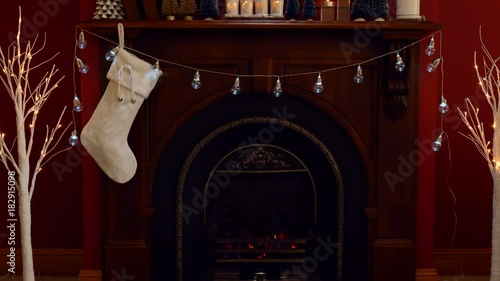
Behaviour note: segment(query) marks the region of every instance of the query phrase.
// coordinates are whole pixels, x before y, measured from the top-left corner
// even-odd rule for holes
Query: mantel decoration
[[[367,20],[384,21],[389,15],[389,5],[387,0],[353,0],[351,7],[351,12],[352,16],[355,21],[362,21]],[[400,1],[404,1],[402,0],[398,0],[398,5]]]
[[[269,0],[255,0],[255,14],[258,15],[262,15],[264,16],[269,14],[268,1]]]
[[[92,32],[76,26],[76,30],[89,34],[118,46],[107,52],[105,58],[112,62],[118,52],[124,56],[112,64],[129,65],[129,70],[116,72],[116,67],[112,65],[108,73],[108,77],[111,81],[99,105],[84,131],[86,136],[82,132],[82,143],[109,177],[119,183],[127,182],[135,173],[137,166],[135,158],[125,142],[132,122],[142,101],[148,97],[150,91],[161,75],[160,63],[171,65],[188,69],[194,72],[191,86],[195,91],[202,87],[202,73],[208,73],[234,77],[234,83],[228,91],[233,95],[239,95],[241,88],[240,84],[242,78],[276,78],[276,83],[271,94],[278,99],[283,93],[281,79],[285,77],[300,76],[315,76],[315,81],[311,87],[314,94],[321,94],[324,89],[321,74],[342,69],[353,69],[353,82],[358,84],[364,82],[362,65],[387,56],[396,56],[397,60],[394,67],[397,72],[405,68],[404,58],[399,53],[423,41],[429,41],[428,45],[425,50],[425,54],[430,57],[434,55],[436,50],[434,35],[439,34],[441,40],[442,36],[441,30],[393,51],[359,62],[311,72],[275,75],[277,74],[236,74],[197,68],[175,62],[160,59],[135,49],[124,46],[122,40],[118,43]],[[428,73],[435,73],[442,60],[442,54],[440,50],[438,57],[428,64],[427,69]],[[132,55],[124,50],[126,49],[149,58],[156,62],[154,66],[148,64],[136,57],[131,58]],[[437,152],[442,146],[444,130],[441,124],[441,134],[433,144],[432,149]],[[448,110],[448,106],[442,92],[441,102],[439,106],[442,121],[443,116]],[[129,100],[130,112],[119,114],[119,107],[128,104],[127,98],[138,97],[135,101]],[[85,74],[88,70],[82,60],[75,57],[80,73]],[[143,90],[136,95],[133,87],[128,86],[128,90],[118,91],[132,81],[137,85],[135,91]],[[271,0],[271,12],[278,1],[282,4],[282,0]],[[105,153],[105,147],[114,146],[112,153]],[[120,37],[123,38],[123,26],[118,24]],[[115,126],[117,120],[121,120],[120,126]],[[121,73],[128,75],[114,77]],[[235,2],[227,1],[226,6]],[[103,129],[113,126],[113,130]],[[127,161],[123,161],[123,157],[127,157]],[[130,162],[134,165],[125,165]],[[440,70],[443,71],[443,63]],[[120,102],[116,104],[116,98]],[[77,45],[81,44],[78,39]]]
[[[336,20],[336,17],[334,1],[330,1],[328,0],[323,2],[321,7],[320,14],[320,21],[323,22],[332,22]]]
[[[94,14],[93,19],[125,19],[124,5],[122,1],[123,0],[100,0],[96,3],[97,5],[96,10]]]
[[[226,14],[224,15],[225,17],[238,16],[239,12],[239,7],[238,9],[239,1],[237,0],[225,0],[226,10]]]
[[[282,17],[283,17],[283,14],[284,0],[270,0],[271,4],[270,6],[271,8],[271,16]]]
[[[184,20],[193,20],[193,17],[194,15],[198,10],[197,6],[194,0],[180,0],[179,5],[179,14],[184,17]]]
[[[284,20],[283,12],[283,8],[284,0],[225,0],[225,13],[223,17],[224,19],[237,20],[243,19],[244,20]],[[239,9],[237,8],[239,3]]]
[[[43,142],[38,144],[34,141],[41,138],[34,136],[38,133],[36,125],[39,115],[44,105],[64,77],[59,77],[58,70],[55,65],[51,66],[47,65],[57,54],[46,60],[38,61],[34,59],[44,49],[46,38],[39,44],[37,35],[32,43],[21,44],[21,25],[22,21],[21,12],[21,7],[19,7],[19,20],[16,40],[8,48],[6,55],[0,47],[0,65],[3,71],[0,77],[2,84],[13,103],[15,116],[6,120],[15,120],[17,134],[9,136],[0,131],[0,161],[5,167],[8,172],[8,221],[11,232],[15,232],[17,223],[16,206],[19,213],[22,259],[22,275],[24,281],[35,281],[33,262],[31,231],[31,201],[35,188],[37,177],[46,163],[56,155],[71,148],[58,150],[58,145],[71,124],[63,128],[62,120],[66,107],[63,108],[55,127],[45,126]],[[33,70],[40,69],[46,65],[48,69],[38,82],[30,75]],[[15,251],[18,244],[10,244],[10,254],[14,254],[14,266],[8,270],[14,277],[15,271]],[[72,138],[77,132],[73,131],[70,142],[77,142],[78,138]],[[82,107],[75,106],[73,110],[76,111]],[[76,95],[74,101],[78,100]],[[6,142],[10,139],[11,143]]]
[[[295,20],[295,18],[299,15],[300,11],[300,5],[299,0],[288,0],[286,1],[285,12],[285,16],[291,20]]]
[[[420,0],[398,0],[397,2],[396,15],[396,19],[401,20],[421,20],[422,18],[420,14]]]
[[[243,16],[252,16],[254,13],[253,8],[254,4],[254,0],[240,0],[240,14]]]
[[[350,21],[351,17],[350,2],[350,0],[337,0],[336,3],[337,14],[336,17],[337,21]],[[379,0],[374,0],[377,1],[381,1]]]
[[[467,134],[460,133],[474,143],[475,147],[486,161],[490,170],[493,180],[493,208],[492,231],[492,245],[491,264],[490,281],[500,281],[500,159],[500,129],[495,125],[500,123],[500,81],[498,80],[500,76],[500,67],[498,64],[500,57],[494,58],[490,53],[484,43],[480,32],[481,47],[485,57],[482,58],[482,68],[478,67],[477,62],[477,56],[474,52],[474,60],[477,78],[483,94],[491,109],[493,124],[493,135],[492,140],[488,140],[485,135],[485,127],[479,116],[479,108],[475,108],[469,97],[465,99],[466,108],[463,111],[458,108],[462,120],[469,130]]]
[[[200,3],[200,8],[199,15],[204,18],[202,19],[208,20],[212,20],[219,17],[219,10],[218,1],[216,0],[201,0]]]
[[[316,5],[314,0],[304,0],[303,2],[303,6],[302,15],[308,20],[313,20],[313,18],[316,14],[317,13],[316,9]]]
[[[161,11],[161,15],[165,17],[165,19],[170,20],[175,20],[175,14],[178,12],[179,8],[177,0],[163,0],[162,3]]]

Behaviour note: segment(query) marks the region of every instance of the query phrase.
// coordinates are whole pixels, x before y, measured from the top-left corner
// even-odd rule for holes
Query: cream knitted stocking
[[[160,70],[123,49],[123,31],[119,24],[120,42],[119,49],[106,77],[110,80],[105,92],[92,116],[82,131],[81,136],[81,143],[108,177],[119,183],[125,183],[133,177],[137,168],[137,161],[127,142],[129,132],[136,115],[144,100],[147,99],[158,79]]]

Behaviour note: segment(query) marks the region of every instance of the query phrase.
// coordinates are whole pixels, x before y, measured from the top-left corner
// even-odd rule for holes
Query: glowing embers
[[[303,239],[292,238],[284,233],[278,233],[271,236],[269,235],[264,238],[260,238],[256,235],[248,234],[246,238],[216,239],[214,241],[216,257],[217,262],[249,262],[260,262],[257,260],[269,260],[269,262],[274,262],[294,260],[303,260],[306,252],[307,240]]]

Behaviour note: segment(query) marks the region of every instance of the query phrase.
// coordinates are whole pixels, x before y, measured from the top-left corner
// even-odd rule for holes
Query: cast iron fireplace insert
[[[181,280],[252,280],[255,273],[264,272],[269,280],[287,279],[292,280],[365,280],[367,273],[355,269],[365,266],[367,261],[367,224],[364,212],[367,198],[365,176],[359,156],[345,132],[313,107],[287,97],[270,103],[258,94],[227,98],[206,109],[187,123],[168,147],[158,169],[154,192],[155,214],[153,225],[153,279],[156,269],[162,272],[167,268]],[[166,194],[164,186],[177,185],[175,193]],[[276,115],[277,111],[286,112],[290,120]],[[226,118],[216,118],[223,108]],[[220,120],[212,125],[208,120]],[[177,266],[168,265],[167,260]],[[252,144],[247,141],[255,138]]]

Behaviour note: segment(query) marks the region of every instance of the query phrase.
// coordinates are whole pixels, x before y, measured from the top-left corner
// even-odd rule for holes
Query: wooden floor
[[[460,276],[442,276],[441,278],[440,276],[440,281],[489,281],[489,276],[466,276],[461,278]],[[42,276],[35,279],[38,281],[77,281],[79,277],[45,277]],[[15,279],[8,278],[7,280],[11,280],[22,281],[22,277],[20,276],[16,276]]]
[[[55,277],[45,276],[40,276],[35,278],[36,281],[78,281],[78,277],[64,276]],[[13,277],[9,275],[8,277],[5,277],[5,280],[10,280],[21,281],[23,280],[22,276],[15,276],[15,278],[11,278]],[[4,279],[0,277],[0,279],[1,279],[3,280]]]
[[[465,277],[457,276],[441,276],[440,279],[440,281],[490,281],[489,276],[463,276]]]

